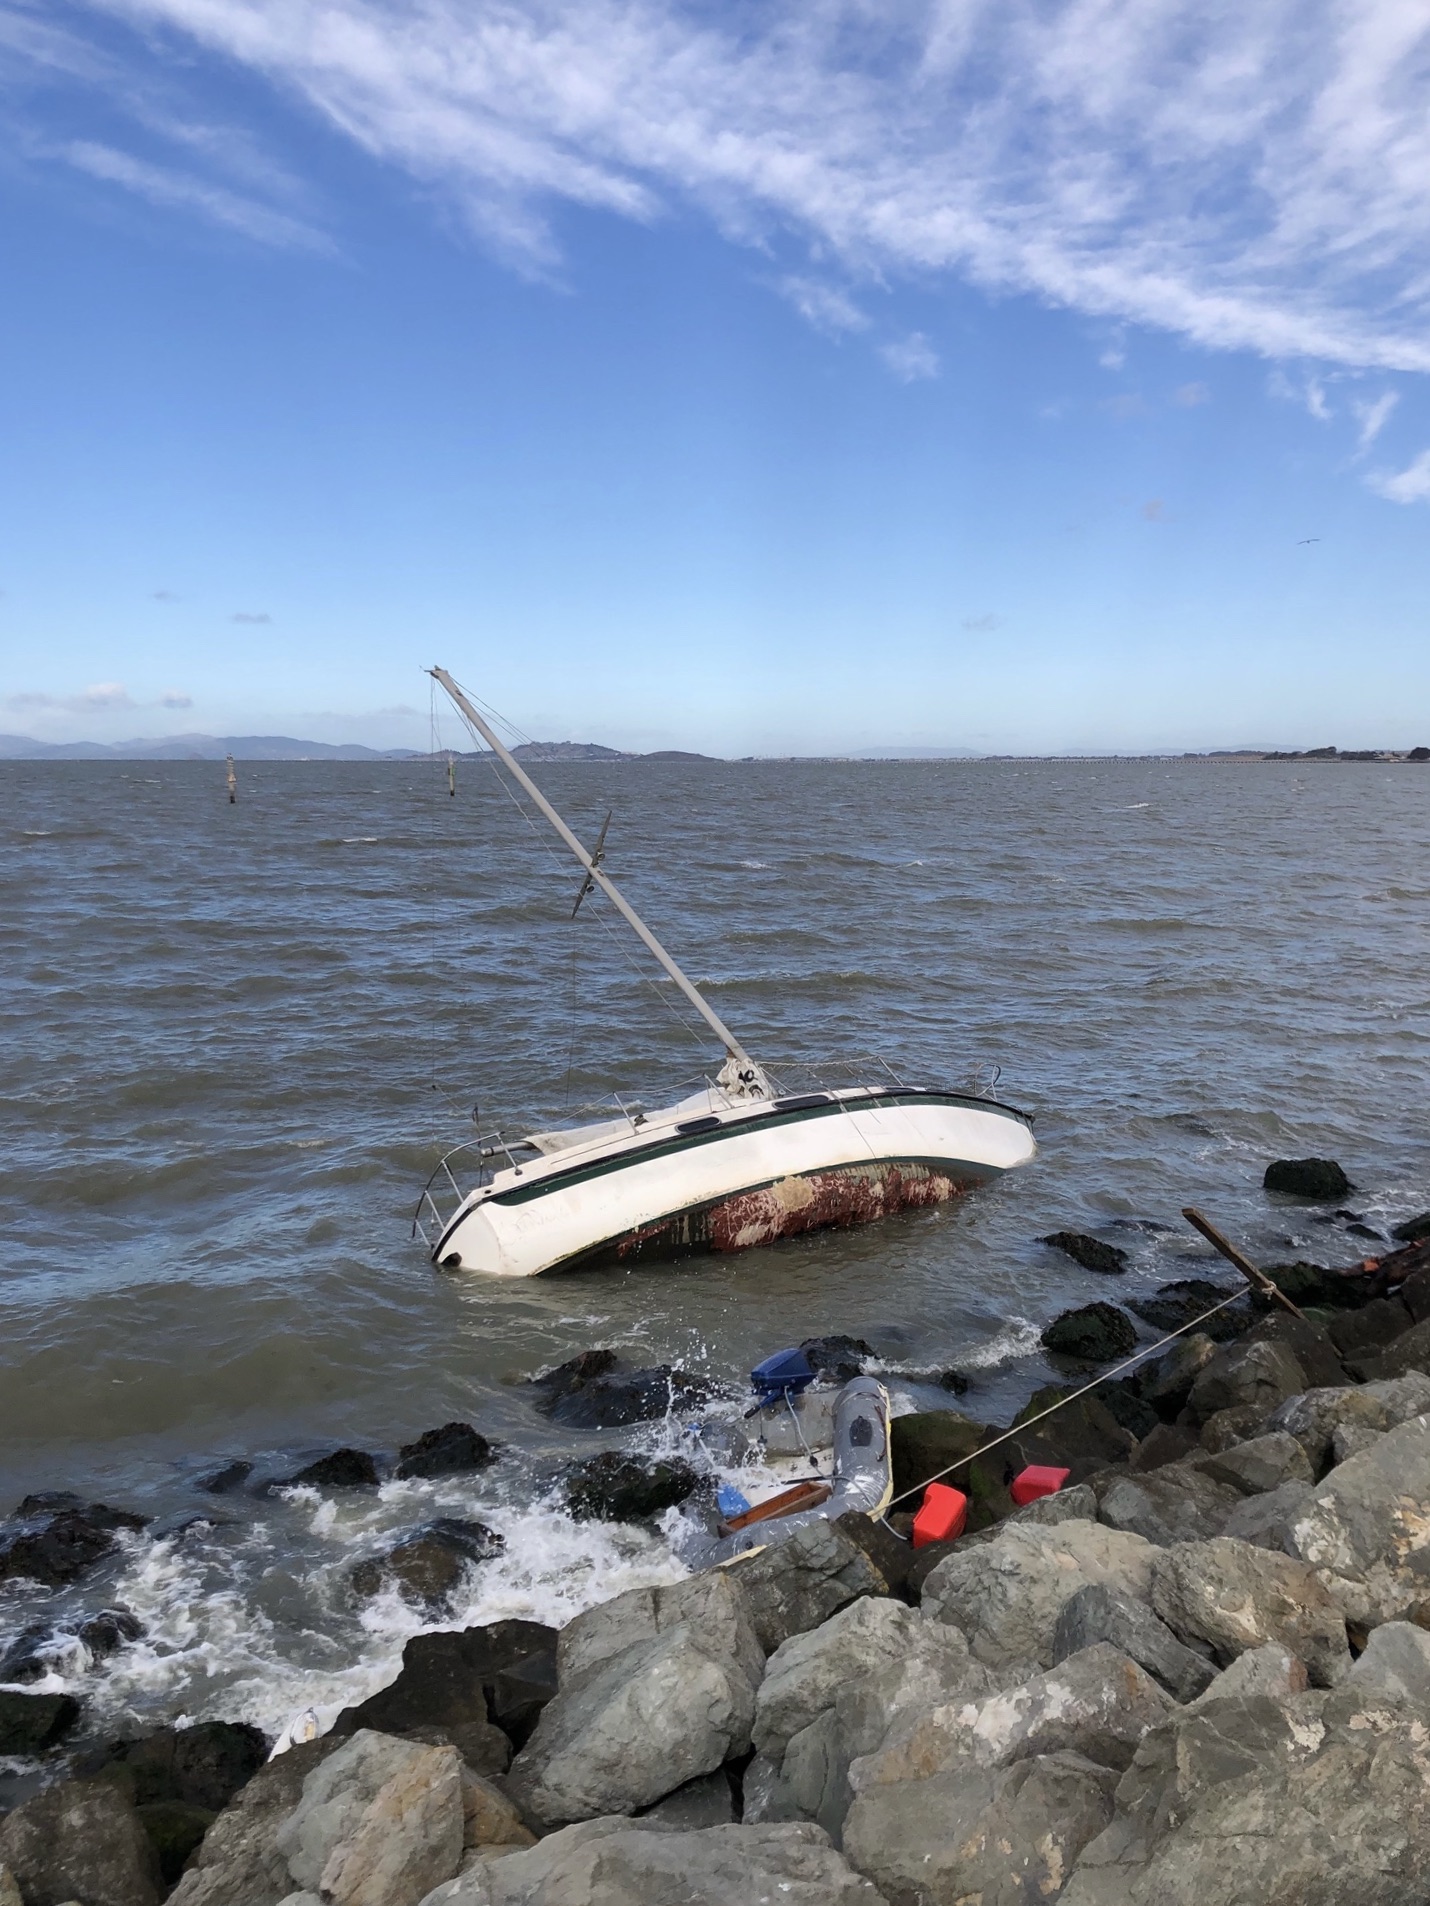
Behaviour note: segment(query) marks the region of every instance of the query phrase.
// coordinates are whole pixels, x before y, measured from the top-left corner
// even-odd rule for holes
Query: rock
[[[1163,1426],[1156,1412],[1141,1396],[1139,1383],[1135,1373],[1127,1377],[1107,1379],[1100,1384],[1094,1394],[1119,1425],[1140,1441]]]
[[[1334,1429],[1343,1423],[1356,1423],[1378,1431],[1389,1426],[1385,1405],[1368,1388],[1321,1387],[1290,1397],[1266,1419],[1265,1430],[1271,1433],[1282,1431],[1291,1434],[1300,1444],[1316,1477],[1324,1473],[1331,1459]]]
[[[519,1747],[528,1737],[544,1704],[555,1694],[557,1635],[549,1626],[522,1620],[506,1620],[486,1625],[414,1636],[404,1647],[402,1668],[395,1680],[362,1703],[339,1714],[331,1731],[341,1736],[362,1727],[399,1735],[424,1727],[443,1729],[456,1739],[459,1729],[484,1727],[492,1721]]]
[[[1185,1544],[1156,1553],[1152,1566],[1152,1607],[1182,1640],[1208,1644],[1223,1666],[1241,1653],[1269,1641],[1281,1642],[1305,1662],[1315,1684],[1329,1687],[1342,1677],[1349,1665],[1343,1612],[1308,1564],[1229,1537]]]
[[[11,1870],[27,1906],[61,1906],[61,1902],[82,1901],[85,1906],[158,1906],[160,1894],[154,1853],[130,1803],[118,1789],[104,1781],[72,1780],[49,1787],[25,1801],[0,1821],[0,1861]]]
[[[654,1461],[619,1451],[606,1451],[569,1467],[564,1480],[567,1506],[577,1520],[632,1521],[654,1517],[685,1500],[701,1481],[695,1468],[681,1459]]]
[[[913,1550],[911,1541],[900,1539],[882,1518],[875,1518],[860,1510],[850,1510],[834,1519],[832,1526],[839,1534],[847,1538],[866,1555],[876,1573],[884,1579],[892,1593],[904,1594],[915,1558],[922,1552]]]
[[[877,1358],[878,1352],[864,1340],[846,1335],[833,1334],[804,1340],[799,1347],[818,1377],[842,1384],[863,1373],[868,1360]]]
[[[1130,1355],[1137,1342],[1137,1330],[1125,1313],[1113,1305],[1097,1302],[1089,1305],[1062,1313],[1045,1328],[1041,1336],[1042,1345],[1050,1351],[1089,1363],[1110,1363]]]
[[[1345,1684],[1364,1700],[1383,1700],[1412,1708],[1423,1715],[1430,1707],[1430,1636],[1421,1626],[1393,1620],[1375,1628],[1347,1676]]]
[[[1220,1454],[1204,1459],[1200,1465],[1203,1474],[1231,1486],[1248,1496],[1269,1491],[1288,1481],[1309,1482],[1313,1480],[1310,1463],[1301,1445],[1288,1431],[1268,1433],[1236,1445]]]
[[[673,1410],[700,1407],[727,1391],[711,1380],[667,1365],[627,1371],[611,1351],[587,1352],[532,1381],[530,1387],[538,1392],[537,1407],[554,1421],[566,1427],[605,1429],[663,1417]]]
[[[1041,1526],[1055,1526],[1065,1522],[1081,1520],[1093,1521],[1097,1520],[1097,1498],[1095,1490],[1087,1484],[1067,1485],[1051,1494],[1034,1500],[1014,1510],[1006,1520],[1006,1526],[1033,1524]]]
[[[270,1743],[260,1730],[248,1724],[214,1721],[183,1728],[161,1728],[137,1739],[116,1741],[79,1758],[78,1771],[114,1780],[139,1807],[171,1803],[216,1814],[254,1775],[266,1760]]]
[[[1288,1264],[1263,1266],[1263,1274],[1301,1309],[1348,1310],[1359,1308],[1374,1296],[1374,1286],[1361,1274],[1347,1274],[1301,1260]],[[1259,1296],[1253,1300],[1257,1307],[1263,1306],[1267,1300]],[[1283,1317],[1289,1313],[1278,1311]]]
[[[1129,1459],[1129,1469],[1138,1473],[1159,1468],[1168,1463],[1179,1461],[1191,1454],[1199,1447],[1198,1439],[1189,1428],[1180,1425],[1164,1423],[1158,1420],[1155,1428],[1149,1430]]]
[[[1392,1228],[1391,1235],[1396,1240],[1408,1243],[1417,1241],[1423,1238],[1430,1238],[1430,1212],[1425,1212],[1404,1221]]]
[[[1399,1297],[1375,1299],[1357,1310],[1338,1313],[1327,1323],[1326,1332],[1341,1359],[1373,1354],[1410,1329],[1415,1320]]]
[[[894,1418],[890,1426],[890,1445],[895,1496],[920,1487],[930,1478],[970,1458],[998,1432],[954,1410],[920,1412]]]
[[[216,1494],[230,1494],[241,1488],[254,1471],[252,1461],[237,1459],[197,1480],[194,1486],[205,1493]]]
[[[734,1794],[724,1768],[688,1782],[644,1811],[641,1818],[662,1828],[683,1831],[694,1831],[733,1822],[736,1816]]]
[[[886,1366],[884,1373],[886,1380],[898,1379],[901,1383],[943,1389],[957,1395],[964,1395],[970,1387],[970,1379],[962,1372],[954,1368],[930,1369],[907,1367],[890,1368]]]
[[[1127,1252],[1087,1235],[1068,1231],[1060,1231],[1042,1238],[1042,1242],[1063,1252],[1084,1268],[1104,1274],[1121,1274],[1126,1270]]]
[[[1081,1482],[1087,1473],[1110,1463],[1125,1462],[1136,1448],[1137,1438],[1120,1424],[1096,1391],[1079,1397],[1074,1389],[1046,1386],[1035,1393],[1013,1421],[1020,1433],[1016,1440],[993,1452],[987,1461],[990,1466],[1002,1459],[1005,1470],[1010,1466],[1014,1471],[1031,1462],[1070,1468],[1075,1479]],[[1063,1404],[1056,1414],[1036,1423],[1032,1420],[1053,1404]]]
[[[1427,1533],[1430,1529],[1430,1416],[1417,1416],[1385,1432],[1370,1448],[1340,1464],[1320,1483],[1291,1530],[1293,1549],[1331,1589],[1349,1619],[1369,1625],[1405,1617],[1426,1597]]]
[[[760,1646],[769,1653],[790,1637],[818,1626],[847,1604],[864,1595],[888,1595],[891,1586],[867,1553],[839,1525],[820,1518],[802,1526],[785,1539],[737,1558],[726,1571],[743,1592]]]
[[[300,1803],[305,1776],[343,1745],[343,1739],[328,1736],[290,1748],[263,1766],[238,1792],[209,1828],[170,1901],[170,1906],[275,1906],[293,1891],[286,1860],[275,1844],[279,1830]]]
[[[1413,1322],[1420,1323],[1430,1316],[1430,1265],[1423,1265],[1406,1276],[1400,1288],[1399,1299],[1405,1306]]]
[[[882,1785],[924,1780],[935,1774],[1010,1763],[1058,1751],[1075,1752],[1101,1766],[1123,1769],[1131,1762],[1139,1740],[1175,1710],[1163,1689],[1134,1662],[1106,1643],[1098,1643],[1019,1685],[975,1700],[957,1700],[903,1716],[877,1751],[855,1761],[849,1775],[856,1795]]]
[[[1234,1407],[1214,1412],[1202,1425],[1197,1440],[1200,1450],[1210,1454],[1220,1454],[1250,1439],[1261,1429],[1264,1413],[1258,1405]]]
[[[464,1848],[487,1847],[525,1847],[535,1843],[535,1836],[523,1822],[517,1809],[505,1793],[490,1779],[478,1776],[465,1766],[461,1772]]]
[[[0,1689],[0,1758],[32,1758],[53,1746],[72,1730],[80,1715],[80,1704],[68,1694],[29,1694]]]
[[[136,1532],[147,1526],[148,1518],[97,1503],[85,1505],[65,1492],[44,1492],[26,1497],[14,1512],[20,1527],[0,1536],[0,1581],[23,1578],[54,1587],[66,1585],[117,1549],[119,1532]]]
[[[1232,1288],[1200,1279],[1176,1280],[1161,1287],[1149,1297],[1127,1299],[1127,1308],[1144,1321],[1161,1332],[1183,1329],[1215,1306],[1238,1293]],[[1207,1319],[1199,1328],[1216,1341],[1228,1341],[1242,1334],[1251,1324],[1253,1317],[1248,1300],[1245,1306],[1234,1306]]]
[[[77,1630],[78,1637],[94,1661],[114,1655],[126,1645],[143,1637],[145,1631],[138,1617],[126,1608],[105,1609],[82,1623]]]
[[[497,1449],[468,1423],[455,1421],[423,1433],[414,1442],[401,1446],[394,1476],[399,1479],[434,1478],[450,1474],[471,1472],[485,1467],[496,1460]]]
[[[214,1811],[177,1801],[165,1800],[136,1807],[136,1816],[156,1857],[161,1884],[167,1889],[177,1883],[190,1856],[198,1848],[215,1817]]]
[[[1015,1906],[1058,1897],[1063,1881],[1083,1847],[1104,1829],[1113,1812],[1114,1773],[1070,1753],[1058,1753],[1000,1768],[893,1783],[858,1793],[845,1826],[844,1847],[852,1863],[882,1889],[889,1900],[918,1902],[918,1906]]]
[[[371,1455],[353,1448],[343,1447],[315,1460],[276,1486],[283,1488],[305,1486],[321,1488],[352,1488],[377,1486],[379,1477],[375,1461]]]
[[[966,1553],[955,1551],[923,1583],[923,1613],[955,1626],[966,1636],[975,1659],[994,1669],[1034,1662],[1051,1667],[1057,1619],[1064,1603],[1087,1583],[1104,1583],[1144,1601],[1150,1592],[1152,1562],[1160,1551],[1142,1538],[1089,1522],[1073,1521],[1051,1527],[1028,1524],[1005,1527],[993,1540]]]
[[[1347,1374],[1333,1343],[1326,1331],[1308,1318],[1299,1318],[1278,1307],[1268,1311],[1249,1333],[1246,1342],[1278,1345],[1290,1352],[1305,1373],[1305,1387],[1345,1383]]]
[[[784,1906],[882,1906],[882,1896],[835,1851],[821,1828],[803,1823],[752,1826],[729,1824],[696,1831],[663,1831],[654,1820],[599,1819],[567,1827],[526,1850],[486,1863],[429,1896],[422,1906],[748,1906],[764,1900]]]
[[[1430,1317],[1415,1325],[1374,1354],[1364,1354],[1353,1359],[1355,1374],[1366,1382],[1398,1378],[1411,1372],[1430,1373]]]
[[[1291,1530],[1313,1495],[1312,1484],[1293,1480],[1270,1491],[1243,1499],[1231,1512],[1221,1530],[1223,1535],[1282,1553],[1294,1553],[1291,1543]]]
[[[1179,1701],[1190,1701],[1211,1683],[1215,1672],[1203,1657],[1182,1644],[1146,1605],[1103,1584],[1091,1584],[1079,1590],[1061,1606],[1054,1635],[1053,1654],[1055,1665],[1103,1641],[1142,1667]]]
[[[1264,1188],[1281,1194],[1314,1201],[1337,1201],[1348,1195],[1355,1188],[1337,1161],[1311,1158],[1297,1160],[1278,1160],[1267,1166],[1263,1181]]]
[[[24,1906],[18,1885],[13,1875],[7,1867],[0,1865],[0,1906]]]
[[[1215,1412],[1244,1406],[1266,1416],[1287,1398],[1308,1388],[1306,1374],[1294,1355],[1283,1346],[1244,1340],[1218,1350],[1196,1377],[1188,1394],[1187,1407],[1195,1419],[1204,1423]]]
[[[530,1739],[511,1765],[507,1787],[528,1816],[549,1825],[642,1808],[748,1748],[763,1654],[739,1590],[725,1571],[711,1571],[668,1588],[632,1590],[577,1617],[560,1635],[558,1693],[544,1710]]]
[[[1306,1667],[1299,1657],[1281,1644],[1272,1642],[1246,1651],[1214,1677],[1191,1706],[1200,1709],[1215,1702],[1263,1697],[1282,1702],[1308,1689],[1309,1679]]]
[[[1171,1422],[1185,1406],[1192,1387],[1200,1373],[1218,1353],[1218,1346],[1204,1332],[1196,1332],[1182,1339],[1163,1355],[1142,1365],[1139,1374],[1141,1395],[1164,1421]]]
[[[372,1598],[394,1585],[409,1599],[437,1611],[443,1609],[466,1580],[469,1567],[504,1552],[505,1538],[481,1522],[439,1516],[383,1555],[357,1564],[349,1574],[353,1590],[362,1600]]]
[[[16,1635],[0,1656],[0,1685],[24,1684],[40,1680],[49,1672],[54,1652],[50,1645],[55,1639],[55,1631],[48,1622],[31,1623]]]
[[[1220,1533],[1226,1519],[1241,1498],[1240,1490],[1216,1479],[1199,1465],[1183,1461],[1136,1475],[1116,1476],[1101,1494],[1097,1519],[1111,1528],[1127,1531],[1162,1545],[1203,1539]]]
[[[1143,1747],[1160,1756],[1140,1788],[1135,1767],[1119,1787],[1117,1819],[1086,1847],[1061,1899],[1066,1906],[1276,1906],[1419,1906],[1430,1856],[1430,1787],[1422,1722],[1403,1710],[1337,1720],[1333,1712],[1340,1699],[1312,1693],[1282,1706],[1263,1700],[1212,1703]]]
[[[852,1603],[817,1628],[786,1639],[770,1656],[758,1691],[752,1737],[757,1752],[772,1758],[781,1757],[790,1740],[835,1704],[839,1692],[857,1678],[907,1658],[925,1634],[950,1642],[949,1659],[954,1681],[962,1677],[971,1661],[963,1635],[926,1621],[903,1603],[866,1598]]]
[[[286,1856],[293,1881],[339,1906],[414,1906],[432,1889],[455,1875],[463,1852],[464,1819],[461,1762],[455,1748],[421,1746],[362,1729],[305,1778],[300,1805],[279,1830],[275,1845]]]
[[[1385,1432],[1374,1430],[1363,1424],[1349,1423],[1336,1426],[1332,1436],[1332,1467],[1338,1466],[1354,1455],[1359,1454],[1373,1446]]]

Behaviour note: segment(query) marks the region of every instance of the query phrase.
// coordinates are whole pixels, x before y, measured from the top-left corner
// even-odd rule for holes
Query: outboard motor
[[[805,1352],[798,1348],[790,1348],[774,1354],[764,1360],[750,1372],[750,1380],[756,1396],[758,1408],[781,1399],[787,1399],[802,1393],[814,1380],[815,1372]]]

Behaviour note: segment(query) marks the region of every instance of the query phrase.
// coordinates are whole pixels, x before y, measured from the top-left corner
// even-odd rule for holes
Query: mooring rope
[[[884,1512],[885,1516],[898,1503],[917,1495],[932,1483],[972,1463],[1070,1404],[1105,1382],[1184,1335],[1228,1307],[1244,1298],[1253,1287],[1248,1284],[1245,1289],[1238,1290],[1197,1317],[1153,1343],[1141,1348],[1131,1356],[1025,1421],[1002,1433],[980,1448],[893,1497]]]

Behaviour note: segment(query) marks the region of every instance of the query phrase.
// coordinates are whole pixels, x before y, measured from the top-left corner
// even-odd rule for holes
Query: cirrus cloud
[[[1157,325],[1203,345],[1361,366],[1430,369],[1430,280],[1422,266],[1430,225],[1430,17],[1398,0],[1263,0],[1257,7],[1211,9],[1192,0],[895,0],[880,10],[849,0],[710,8],[693,0],[89,0],[187,61],[197,46],[263,76],[371,156],[449,194],[477,229],[533,270],[549,269],[557,254],[550,213],[563,200],[647,221],[682,202],[699,204],[731,238],[772,247],[793,236],[851,278],[954,273],[996,292],[1021,291],[1103,318]]]

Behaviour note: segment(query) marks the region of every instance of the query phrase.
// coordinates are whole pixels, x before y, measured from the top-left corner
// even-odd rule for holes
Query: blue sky
[[[1173,0],[971,0],[710,8],[659,1],[111,0],[88,6],[1,0],[0,730],[61,739],[265,731],[420,747],[430,733],[425,663],[440,660],[532,734],[741,754],[911,745],[1006,751],[1276,745],[1405,746],[1430,740],[1425,543],[1430,522],[1429,17],[1405,4],[1188,6]]]

